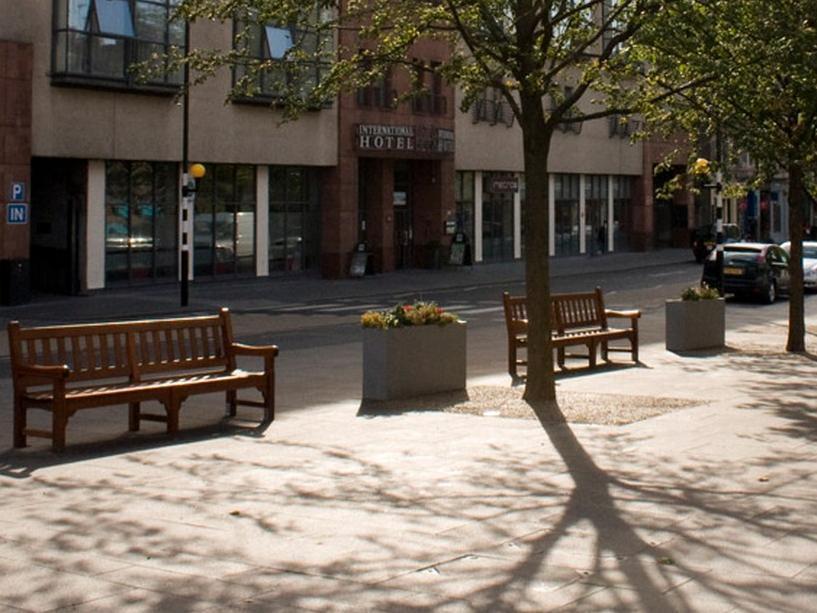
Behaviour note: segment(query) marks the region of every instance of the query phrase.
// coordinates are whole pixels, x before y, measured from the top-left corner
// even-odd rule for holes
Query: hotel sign
[[[357,124],[356,129],[356,147],[362,151],[401,152],[411,152],[449,154],[454,152],[454,131],[426,126],[412,126],[369,124]]]

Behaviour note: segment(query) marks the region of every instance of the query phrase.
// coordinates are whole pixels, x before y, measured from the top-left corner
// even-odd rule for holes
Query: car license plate
[[[739,276],[744,274],[744,269],[737,267],[724,267],[723,271],[725,275]]]

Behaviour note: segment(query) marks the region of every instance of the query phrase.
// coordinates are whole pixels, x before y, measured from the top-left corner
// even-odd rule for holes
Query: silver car
[[[803,260],[804,282],[804,289],[817,290],[817,241],[803,241]],[[780,245],[783,249],[790,253],[790,242],[788,241]]]

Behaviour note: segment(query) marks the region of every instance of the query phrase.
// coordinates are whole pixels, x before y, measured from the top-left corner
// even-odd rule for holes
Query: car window
[[[757,257],[761,254],[760,250],[742,250],[724,250],[724,264],[745,263],[752,263],[756,261]]]
[[[803,246],[803,257],[811,259],[817,259],[817,246]]]
[[[781,249],[777,247],[771,247],[769,250],[769,258],[771,262],[780,264],[780,262],[784,264],[788,262],[788,257],[785,252]]]

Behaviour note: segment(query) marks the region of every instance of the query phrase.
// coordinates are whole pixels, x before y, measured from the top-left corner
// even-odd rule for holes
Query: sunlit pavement
[[[817,474],[817,402],[814,390],[817,317],[809,312],[809,355],[785,355],[785,322],[778,320],[730,325],[726,350],[679,356],[665,351],[661,341],[642,346],[642,365],[558,378],[561,390],[697,399],[707,403],[626,426],[564,425],[543,427],[536,421],[430,412],[358,417],[359,400],[325,401],[282,412],[264,432],[253,429],[258,416],[247,408],[244,424],[220,425],[221,397],[190,398],[183,411],[181,439],[167,440],[156,423],[143,434],[119,437],[127,425],[126,410],[84,411],[69,421],[69,449],[54,455],[42,440],[23,451],[10,451],[10,406],[0,420],[0,610],[211,610],[543,611],[551,609],[653,611],[808,611],[817,603]],[[495,374],[472,379],[469,383],[509,385],[507,375]],[[0,383],[3,402],[11,398],[7,380]]]

